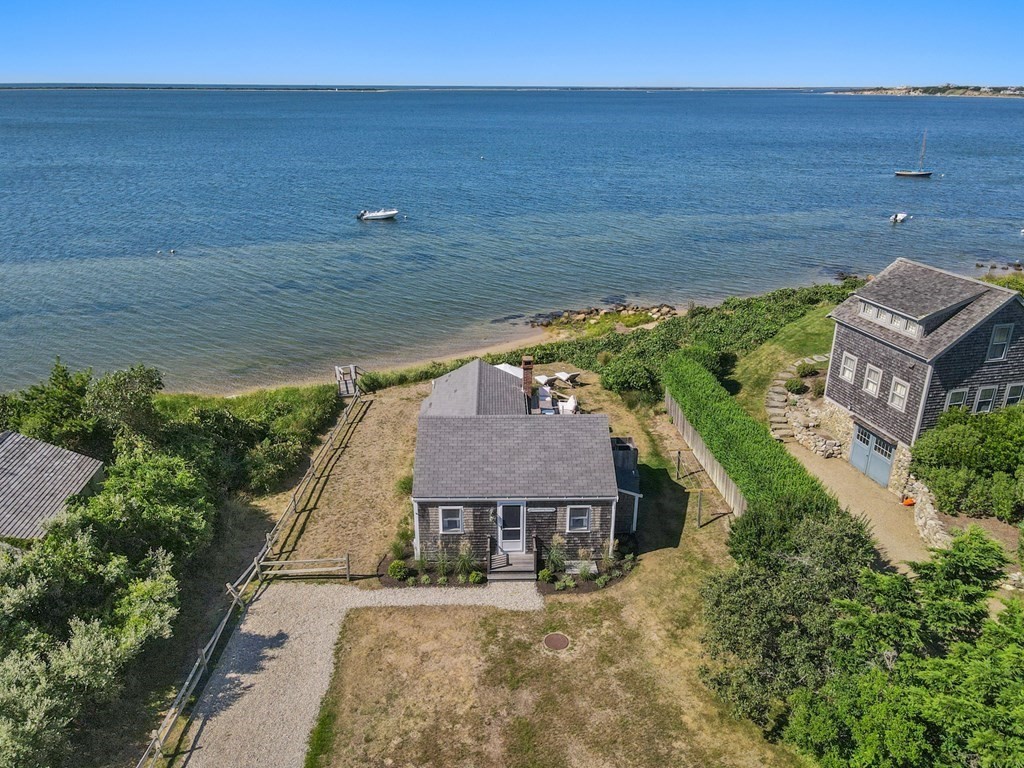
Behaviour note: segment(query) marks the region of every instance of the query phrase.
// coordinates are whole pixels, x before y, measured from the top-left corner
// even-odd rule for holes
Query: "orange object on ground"
[[[914,506],[916,502],[913,498],[908,497],[903,500],[902,504],[905,506]]]

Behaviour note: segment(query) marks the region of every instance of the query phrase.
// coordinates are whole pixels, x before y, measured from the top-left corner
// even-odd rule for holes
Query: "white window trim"
[[[992,334],[986,355],[986,362],[993,362],[1004,361],[1007,359],[1013,334],[1014,324],[1010,323],[1008,324],[998,324],[994,326]],[[1007,337],[1006,341],[1001,343],[1005,344],[1004,350],[1001,356],[997,357],[992,357],[992,349],[995,342],[996,334],[1002,329],[1007,329]]]
[[[441,506],[439,509],[439,533],[442,535],[456,535],[464,533],[464,508],[461,506]],[[459,515],[459,526],[457,530],[444,530],[444,512],[452,510],[457,510]]]
[[[592,505],[567,505],[567,522],[566,533],[588,533],[591,531],[593,510]],[[572,528],[571,523],[573,515],[572,509],[586,509],[586,528]]]
[[[883,371],[878,367],[868,364],[865,369],[864,378],[862,384],[862,390],[872,396],[877,398],[880,394],[883,375]],[[871,371],[876,371],[878,375],[877,389],[873,393],[868,387],[868,376]]]
[[[1015,387],[1020,387],[1024,390],[1024,386],[1024,382],[1013,382],[1008,384],[1006,388],[1006,393],[1004,394],[1004,398],[1003,407],[1009,407],[1008,400],[1009,400],[1010,390]],[[1022,392],[1022,399],[1016,404],[1024,403],[1024,391]]]
[[[856,356],[848,352],[843,352],[841,364],[839,371],[839,376],[841,379],[850,383],[854,383],[856,379],[856,374],[859,361]],[[846,377],[843,372],[846,367],[848,361],[852,361],[850,376]]]
[[[889,406],[901,412],[905,412],[909,401],[910,389],[910,383],[894,376],[891,383],[888,402]],[[905,386],[905,393],[903,397],[903,406],[898,406],[893,403],[893,397],[897,383]]]
[[[972,412],[976,414],[979,413],[989,413],[995,410],[998,393],[998,386],[992,385],[979,387]],[[991,406],[988,411],[980,412],[978,409],[981,399],[982,392],[986,390],[994,390],[991,399]]]
[[[947,394],[944,412],[949,410],[952,406],[951,404],[953,395],[960,392],[964,392],[964,397],[963,404],[955,407],[967,407],[969,400],[969,387],[964,387],[950,390]]]

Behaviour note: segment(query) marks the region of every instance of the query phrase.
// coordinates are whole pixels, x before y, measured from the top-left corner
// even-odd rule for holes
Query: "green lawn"
[[[815,308],[802,318],[786,326],[772,339],[739,360],[727,385],[743,408],[757,419],[765,421],[764,399],[775,375],[798,358],[810,355],[828,353],[831,347],[834,326],[834,322],[826,316],[835,306],[830,304]]]

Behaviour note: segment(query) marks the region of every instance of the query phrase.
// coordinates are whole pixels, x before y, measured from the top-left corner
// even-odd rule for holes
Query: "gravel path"
[[[362,590],[349,585],[276,582],[251,605],[239,627],[234,631],[197,705],[180,765],[190,768],[223,768],[230,765],[251,768],[302,768],[309,735],[333,671],[333,650],[345,615],[350,608],[421,606],[488,606],[508,610],[541,610],[544,603],[533,582],[494,583],[481,588],[425,588]]]

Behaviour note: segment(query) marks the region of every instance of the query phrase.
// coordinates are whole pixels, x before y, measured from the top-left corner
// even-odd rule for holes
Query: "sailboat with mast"
[[[919,168],[916,170],[895,170],[895,176],[900,177],[927,178],[931,176],[933,171],[924,169],[924,160],[926,148],[927,136],[927,130],[925,130],[922,141],[919,162]]]

